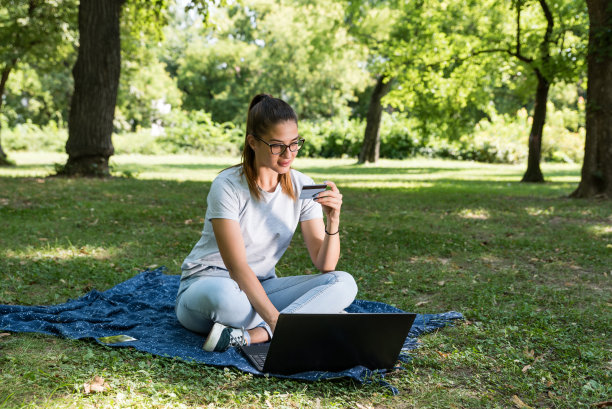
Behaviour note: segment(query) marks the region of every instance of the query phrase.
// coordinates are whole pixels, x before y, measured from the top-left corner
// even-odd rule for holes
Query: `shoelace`
[[[244,327],[241,328],[242,334],[242,335],[238,337],[234,337],[230,331],[230,346],[236,346],[240,345],[240,346],[244,345],[245,337],[245,331]]]

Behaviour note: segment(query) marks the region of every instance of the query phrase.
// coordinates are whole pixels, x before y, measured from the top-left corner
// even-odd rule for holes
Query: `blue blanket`
[[[74,339],[93,338],[100,342],[97,338],[121,334],[132,336],[136,341],[114,344],[111,346],[129,346],[152,354],[226,367],[232,366],[246,372],[260,374],[234,347],[222,353],[210,353],[202,350],[203,337],[183,328],[177,320],[174,311],[174,304],[180,276],[163,274],[163,267],[152,271],[148,270],[104,292],[93,291],[76,300],[70,300],[63,304],[51,306],[32,306],[0,305],[0,330],[18,332],[33,332],[56,335]],[[406,359],[406,351],[417,348],[417,335],[448,325],[451,321],[464,318],[459,312],[418,315],[405,342],[401,358]],[[363,367],[357,367],[341,372],[308,372],[283,377],[306,380],[312,380],[349,377],[362,382],[371,379],[371,371]],[[372,312],[401,312],[401,310],[383,303],[357,300],[346,310],[351,313]]]

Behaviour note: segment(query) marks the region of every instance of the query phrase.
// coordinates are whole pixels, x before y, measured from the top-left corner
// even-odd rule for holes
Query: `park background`
[[[607,200],[576,201],[566,198],[577,188],[585,150],[589,15],[582,1],[447,1],[381,2],[301,1],[183,2],[131,0],[119,4],[117,39],[121,39],[117,90],[107,139],[90,145],[96,155],[106,156],[113,179],[45,178],[66,170],[71,108],[75,89],[73,73],[80,45],[77,1],[4,1],[0,7],[1,65],[0,145],[9,165],[0,169],[0,275],[0,304],[51,304],[78,297],[93,288],[104,290],[151,266],[166,265],[173,275],[199,235],[207,191],[216,172],[239,161],[248,101],[263,90],[294,105],[306,141],[295,166],[318,180],[335,179],[346,197],[343,209],[344,268],[357,276],[361,297],[381,301],[415,312],[462,311],[467,322],[422,338],[423,345],[404,370],[386,377],[402,393],[396,398],[377,385],[359,385],[345,381],[308,384],[269,379],[80,342],[26,334],[0,336],[0,407],[120,407],[267,407],[587,407],[610,399],[610,276],[612,208]],[[278,269],[280,274],[313,270],[297,237]],[[82,384],[104,375],[111,387],[101,395],[84,394]],[[96,126],[103,114],[86,119]]]

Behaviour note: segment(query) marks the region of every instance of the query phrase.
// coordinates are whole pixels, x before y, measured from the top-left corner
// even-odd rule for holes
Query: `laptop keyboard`
[[[258,353],[256,354],[252,354],[250,355],[253,360],[261,367],[263,367],[266,359],[267,353]]]

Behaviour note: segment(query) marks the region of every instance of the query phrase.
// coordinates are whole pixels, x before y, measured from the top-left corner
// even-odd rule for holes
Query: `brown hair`
[[[255,153],[248,143],[247,138],[248,134],[260,137],[268,133],[272,127],[280,123],[288,121],[298,122],[297,115],[290,105],[280,99],[267,94],[258,94],[252,100],[249,106],[248,112],[244,147],[240,166],[242,167],[241,173],[245,176],[251,193],[257,200],[261,200],[261,193],[257,184],[257,170],[255,164]],[[280,175],[279,181],[281,185],[282,191],[294,200],[297,198],[293,188],[290,172]]]

